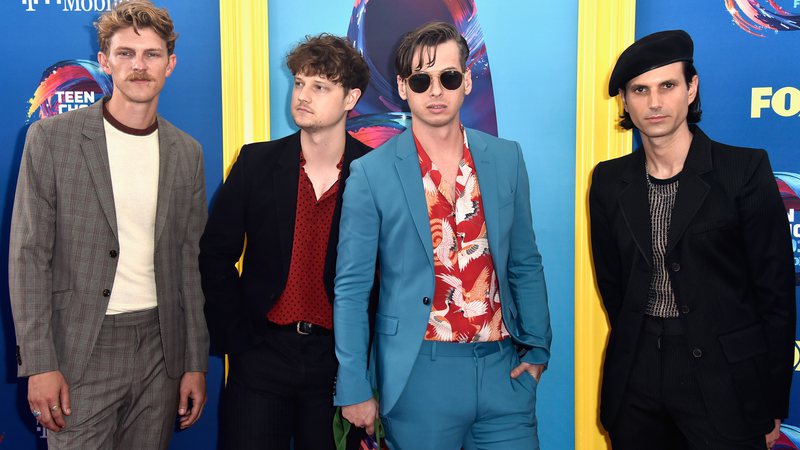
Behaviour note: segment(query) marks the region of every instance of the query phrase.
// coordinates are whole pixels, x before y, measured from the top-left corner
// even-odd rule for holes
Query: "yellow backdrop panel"
[[[615,126],[619,113],[618,102],[607,97],[607,84],[611,69],[621,51],[634,40],[635,0],[608,0],[601,2],[593,0],[579,0],[576,145],[575,234],[575,449],[590,450],[610,448],[600,428],[598,410],[602,355],[607,337],[608,325],[596,288],[591,259],[588,212],[588,191],[592,169],[598,162],[631,152],[631,133],[622,131]]]

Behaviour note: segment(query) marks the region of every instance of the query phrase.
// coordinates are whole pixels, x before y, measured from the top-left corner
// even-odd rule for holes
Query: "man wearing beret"
[[[688,34],[680,30],[655,33],[636,42],[622,53],[610,77],[609,96],[621,95],[624,111],[619,126],[638,129],[643,147],[629,155],[601,163],[595,168],[590,193],[591,232],[595,273],[611,329],[605,357],[601,399],[601,420],[615,449],[762,449],[771,447],[779,436],[780,421],[787,416],[792,370],[795,321],[795,291],[792,254],[785,210],[765,151],[728,146],[711,140],[694,124],[700,120],[699,78],[693,64],[693,42]]]

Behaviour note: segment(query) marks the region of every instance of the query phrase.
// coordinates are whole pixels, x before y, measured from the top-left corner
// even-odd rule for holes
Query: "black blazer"
[[[248,144],[243,147],[225,182],[219,189],[201,241],[199,259],[203,290],[206,299],[205,312],[212,343],[212,352],[236,354],[263,340],[267,314],[284,290],[288,276],[294,235],[301,146],[299,132],[278,140]],[[325,263],[324,282],[329,301],[333,302],[333,293],[342,196],[351,161],[369,152],[370,148],[347,134],[336,205],[332,222]],[[247,240],[241,277],[235,267]]]
[[[787,417],[793,363],[795,320],[795,277],[787,216],[765,151],[723,145],[709,139],[698,127],[691,127],[694,136],[680,179],[669,232],[665,260],[688,344],[686,351],[696,365],[698,381],[710,418],[721,433],[734,439],[771,431],[774,420]],[[601,164],[595,168],[589,196],[593,258],[597,282],[611,327],[605,358],[601,394],[601,423],[610,430],[621,406],[641,330],[648,295],[652,261],[651,232],[643,150]]]

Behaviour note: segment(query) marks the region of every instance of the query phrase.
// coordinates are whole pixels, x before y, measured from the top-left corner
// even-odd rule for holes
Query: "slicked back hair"
[[[395,68],[399,76],[404,79],[411,75],[416,70],[420,70],[425,60],[424,56],[430,56],[430,65],[435,62],[437,46],[452,40],[458,45],[462,71],[467,69],[466,64],[469,54],[469,50],[466,40],[451,23],[443,22],[429,22],[413,30],[402,37],[396,52],[395,61]],[[415,53],[418,57],[418,63],[416,67],[412,67],[412,63]]]

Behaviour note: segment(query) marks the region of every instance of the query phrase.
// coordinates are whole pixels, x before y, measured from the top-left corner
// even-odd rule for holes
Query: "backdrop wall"
[[[25,383],[18,383],[16,373],[15,340],[8,293],[7,264],[9,228],[18,168],[28,124],[39,119],[39,109],[34,110],[29,118],[30,103],[46,69],[62,61],[88,60],[95,61],[98,48],[92,22],[111,4],[110,0],[27,0],[0,2],[0,16],[4,17],[7,36],[2,47],[7,62],[0,78],[5,91],[3,105],[0,109],[0,140],[3,144],[0,153],[0,276],[0,405],[0,449],[46,448],[44,432],[33,419],[27,406]],[[219,4],[213,0],[186,1],[164,0],[156,3],[169,9],[180,35],[176,45],[177,65],[160,98],[159,111],[168,120],[193,136],[203,145],[208,187],[217,186],[221,179],[221,130]],[[216,408],[218,392],[209,388],[209,406],[200,422],[189,431],[177,433],[173,441],[173,448],[213,448],[209,443],[216,440]],[[59,84],[53,99],[64,110],[85,105],[93,98],[83,93],[92,90],[92,85],[82,74],[66,73],[50,78],[50,82]],[[222,376],[221,364],[215,359],[208,376],[209,386],[217,386]],[[95,101],[103,95],[95,95]]]
[[[534,224],[544,261],[554,332],[552,362],[539,387],[538,417],[542,448],[574,448],[574,289],[573,285],[575,170],[575,93],[577,66],[578,2],[564,2],[545,11],[534,2],[474,0],[490,66],[497,134],[521,143],[531,177]],[[800,92],[796,78],[800,63],[794,56],[800,33],[795,33],[800,7],[798,0],[774,0],[783,10],[748,16],[738,0],[702,2],[679,0],[666,8],[652,1],[637,4],[637,38],[659,29],[684,28],[695,37],[697,66],[700,72],[705,117],[701,125],[714,138],[729,143],[767,148],[786,199],[787,213],[793,216],[795,206],[800,210],[800,176],[789,131],[800,112]],[[13,331],[7,285],[8,231],[17,172],[28,122],[37,119],[38,110],[28,117],[31,99],[46,69],[61,61],[95,60],[97,48],[91,23],[111,0],[25,0],[0,3],[0,13],[7,19],[8,37],[3,45],[8,66],[0,77],[6,91],[0,137],[5,144],[0,154],[0,267],[0,395],[0,448],[43,448],[42,433],[29,413],[24,389],[17,383]],[[204,144],[209,200],[221,182],[223,169],[220,70],[219,3],[213,0],[184,1],[162,0],[157,3],[169,8],[181,36],[177,45],[178,65],[161,98],[160,113]],[[288,109],[291,79],[283,61],[286,54],[303,36],[325,31],[344,36],[348,31],[355,0],[270,0],[269,5],[269,38],[270,132],[274,139],[295,131]],[[215,448],[218,398],[222,383],[222,360],[214,357],[208,377],[209,401],[201,420],[193,429],[175,435],[172,448]],[[800,395],[795,387],[789,424],[800,425]],[[61,94],[62,108],[77,107],[88,99],[81,96]],[[72,85],[70,92],[89,92],[83,82]]]

